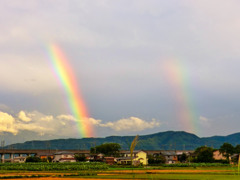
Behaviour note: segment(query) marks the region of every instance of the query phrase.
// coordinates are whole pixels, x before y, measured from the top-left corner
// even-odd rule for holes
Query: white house
[[[13,162],[16,163],[22,163],[26,162],[26,157],[18,156],[20,157],[14,157]]]
[[[62,152],[58,152],[54,154],[54,157],[53,162],[76,162],[76,159],[74,157],[74,153],[63,151]]]

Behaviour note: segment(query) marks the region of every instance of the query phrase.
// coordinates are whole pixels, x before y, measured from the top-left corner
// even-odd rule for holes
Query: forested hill
[[[230,143],[235,146],[235,145],[240,144],[240,133],[238,133],[226,136],[217,136],[201,138],[193,134],[181,131],[168,131],[166,132],[161,132],[153,134],[139,136],[139,142],[135,149],[150,150],[164,150],[162,149],[169,150],[193,150],[200,146],[206,145],[214,148],[218,148],[225,142]],[[74,149],[85,150],[100,144],[112,142],[115,143],[119,143],[124,150],[128,150],[132,141],[134,138],[134,136],[110,136],[105,138],[93,138],[71,139],[59,139],[43,141],[28,141],[24,143],[19,143],[6,146],[5,148],[18,149],[62,149],[60,150],[69,149]]]

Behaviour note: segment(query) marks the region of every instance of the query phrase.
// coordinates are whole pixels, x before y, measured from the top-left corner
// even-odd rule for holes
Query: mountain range
[[[135,149],[150,150],[193,150],[199,147],[204,145],[215,148],[219,148],[223,143],[227,142],[235,146],[240,143],[240,133],[237,133],[226,136],[219,136],[205,137],[201,138],[193,134],[182,131],[167,131],[148,135],[143,135],[139,136],[139,141]],[[62,149],[60,150],[73,149],[86,150],[90,148],[100,144],[113,142],[114,143],[119,143],[122,149],[127,150],[129,149],[131,143],[135,136],[111,136],[103,138],[92,138],[72,139],[74,138],[66,139],[42,140],[27,141],[23,143],[19,143],[8,145],[3,148],[10,149]]]

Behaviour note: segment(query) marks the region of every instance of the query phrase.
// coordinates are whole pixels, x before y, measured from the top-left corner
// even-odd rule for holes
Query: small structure
[[[113,157],[104,157],[104,161],[106,164],[113,165],[115,164],[115,158]]]
[[[213,152],[213,156],[214,160],[227,160],[227,158],[218,150],[217,150]],[[230,162],[231,161],[231,157],[229,157]]]
[[[55,153],[54,157],[53,162],[76,162],[76,159],[74,157],[74,153],[69,152],[65,151],[61,151],[63,152],[59,152]]]
[[[39,157],[41,160],[50,158],[53,159],[54,158],[54,154],[50,153],[40,153],[36,156]]]
[[[101,154],[93,154],[87,157],[86,158],[87,161],[96,162],[103,162],[104,160],[104,154],[100,153]]]
[[[126,165],[131,165],[131,157],[119,157],[121,158],[117,158],[117,164]]]
[[[25,163],[26,161],[26,157],[18,156],[20,157],[14,157],[13,162],[14,163]]]
[[[133,161],[133,165],[138,165],[143,164],[141,165],[146,165],[148,164],[147,153],[141,150],[137,150],[139,151],[133,151],[132,159]],[[123,157],[117,158],[117,163],[120,164],[127,164],[131,165],[131,155],[130,151],[129,151],[125,153]]]
[[[178,162],[178,155],[176,151],[163,151],[158,155],[161,155],[165,157],[166,161],[165,163],[168,164],[173,164]]]

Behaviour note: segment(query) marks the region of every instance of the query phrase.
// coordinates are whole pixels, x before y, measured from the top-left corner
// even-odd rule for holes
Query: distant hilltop
[[[237,133],[226,136],[217,136],[207,137],[201,138],[193,134],[182,131],[168,131],[164,132],[161,132],[153,134],[139,136],[139,142],[135,149],[150,150],[193,150],[200,146],[204,146],[204,145],[215,148],[219,148],[224,142],[227,142],[235,146],[235,145],[240,144],[240,133]],[[122,149],[127,150],[129,149],[131,143],[135,136],[110,136],[105,138],[92,138],[72,139],[74,138],[68,139],[58,139],[42,141],[27,141],[23,143],[18,143],[9,145],[4,147],[6,149],[58,149],[65,150],[63,149],[69,150],[73,149],[78,150],[87,150],[94,146],[109,142],[118,143],[121,145]]]

